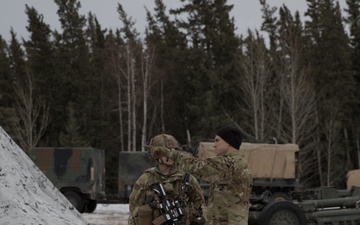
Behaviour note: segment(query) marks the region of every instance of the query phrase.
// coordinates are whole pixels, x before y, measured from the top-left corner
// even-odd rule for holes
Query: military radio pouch
[[[138,208],[138,219],[139,225],[152,225],[152,221],[153,219],[152,217],[153,213],[153,209],[147,204]]]

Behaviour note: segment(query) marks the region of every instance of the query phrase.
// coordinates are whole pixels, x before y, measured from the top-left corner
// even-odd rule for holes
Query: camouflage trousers
[[[244,212],[237,216],[231,217],[233,216],[228,216],[227,220],[229,221],[225,222],[223,217],[220,217],[218,218],[212,213],[209,215],[206,207],[203,207],[203,214],[206,219],[206,221],[205,225],[248,225],[248,211],[244,211]]]

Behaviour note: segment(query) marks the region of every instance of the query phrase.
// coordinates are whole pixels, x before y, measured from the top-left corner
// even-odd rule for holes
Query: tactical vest
[[[184,175],[185,174],[176,170],[168,175],[162,175],[157,172],[155,168],[151,168],[147,170],[146,169],[145,173],[148,177],[148,188],[146,191],[146,199],[153,199],[159,201],[158,197],[154,191],[149,188],[152,184],[160,182],[163,186],[165,192],[169,199],[174,200],[178,200],[185,201],[186,205],[185,212],[185,216],[181,219],[181,224],[189,225],[192,218],[192,216],[195,212],[193,205],[188,203],[189,198],[186,192],[181,196],[180,196],[182,184],[182,180]],[[157,218],[162,215],[158,209],[153,209],[152,216],[153,219]]]

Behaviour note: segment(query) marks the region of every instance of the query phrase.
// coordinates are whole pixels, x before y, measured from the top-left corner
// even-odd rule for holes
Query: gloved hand
[[[161,157],[167,157],[167,148],[163,147],[155,146],[145,145],[144,147],[147,152],[148,150],[148,152],[153,159],[159,159]]]
[[[191,221],[190,225],[204,225],[206,221],[204,217],[202,216],[200,216],[195,218]]]

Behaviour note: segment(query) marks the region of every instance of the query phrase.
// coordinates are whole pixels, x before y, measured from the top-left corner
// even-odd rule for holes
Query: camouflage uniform
[[[252,177],[242,151],[236,151],[228,155],[220,156],[209,158],[200,159],[192,157],[187,157],[172,149],[168,149],[168,155],[182,170],[211,183],[208,202],[206,223],[210,225],[248,225],[249,198],[252,185]]]
[[[145,205],[147,197],[150,196],[154,197],[155,193],[150,189],[150,185],[160,182],[163,186],[166,193],[172,201],[180,198],[186,202],[186,208],[185,210],[186,214],[183,218],[182,223],[183,224],[189,225],[193,215],[195,215],[199,212],[195,209],[201,209],[204,199],[201,188],[198,182],[194,177],[190,175],[189,180],[189,185],[186,186],[185,196],[180,197],[180,189],[182,184],[182,180],[185,173],[180,171],[174,165],[168,175],[164,175],[159,172],[156,167],[151,168],[146,170],[139,178],[136,182],[134,186],[133,190],[130,196],[129,203],[130,213],[128,221],[128,225],[139,225],[137,222],[138,218],[137,211],[139,207]],[[153,219],[154,219],[160,216],[159,210],[153,210]]]

